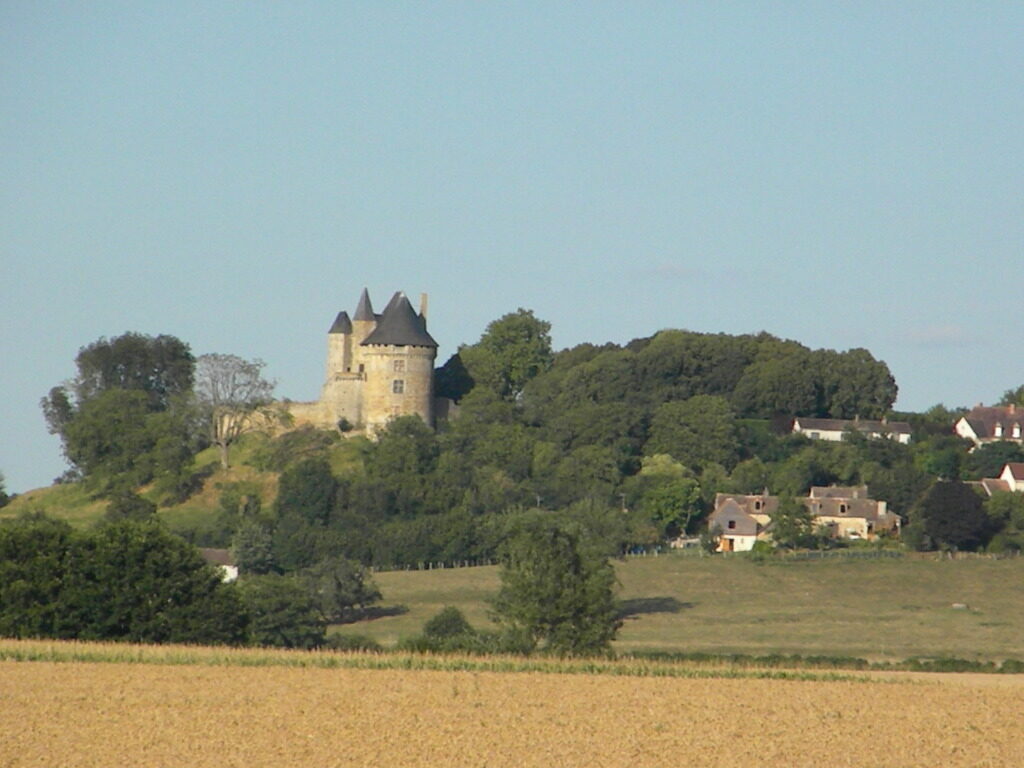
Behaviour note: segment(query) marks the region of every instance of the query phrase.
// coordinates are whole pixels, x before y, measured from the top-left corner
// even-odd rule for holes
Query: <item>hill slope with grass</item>
[[[137,489],[138,494],[159,505],[157,513],[172,530],[180,531],[199,526],[216,516],[220,508],[220,495],[225,485],[242,482],[253,483],[258,489],[263,506],[270,506],[276,495],[279,472],[261,468],[261,456],[272,442],[266,435],[247,434],[232,448],[230,469],[220,469],[217,449],[212,447],[200,452],[194,457],[190,471],[197,481],[196,492],[180,503],[162,504],[160,494],[151,486]],[[32,490],[17,496],[6,506],[0,509],[0,519],[15,517],[22,513],[39,512],[55,518],[65,520],[76,527],[86,527],[100,521],[109,505],[109,501],[93,494],[84,482],[72,482]]]

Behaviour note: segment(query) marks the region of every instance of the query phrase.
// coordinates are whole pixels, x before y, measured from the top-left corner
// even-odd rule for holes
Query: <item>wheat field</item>
[[[547,673],[128,663],[21,661],[0,660],[0,767],[17,768],[32,766],[215,766],[219,768],[379,766],[1008,766],[1024,764],[1020,722],[1024,707],[1024,680],[1019,676],[881,676],[873,680],[698,679]]]

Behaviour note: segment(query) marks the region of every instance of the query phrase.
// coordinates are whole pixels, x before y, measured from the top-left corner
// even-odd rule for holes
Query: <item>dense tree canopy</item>
[[[153,522],[119,521],[85,532],[73,532],[64,524],[38,517],[15,520],[0,527],[0,634],[75,639],[218,644],[245,642],[248,618],[232,587],[221,582],[220,573],[203,561],[195,548]]]
[[[490,323],[479,341],[473,345],[462,347],[459,351],[459,355],[475,385],[489,388],[504,398],[514,400],[518,397],[527,382],[547,369],[551,365],[552,354],[550,334],[550,324],[535,317],[532,311],[521,308]]]
[[[940,549],[963,550],[975,549],[986,542],[994,532],[993,520],[985,512],[982,499],[970,486],[958,481],[936,481],[916,505],[911,516],[911,525],[908,529],[908,538],[920,549]]]
[[[184,468],[197,448],[195,422],[188,400],[193,383],[195,362],[187,344],[171,336],[146,336],[135,332],[111,339],[102,338],[80,350],[76,358],[77,376],[65,384],[52,388],[41,404],[51,432],[60,436],[66,458],[76,471],[93,482],[101,492],[142,484],[162,474],[169,489],[178,489],[185,485]]]

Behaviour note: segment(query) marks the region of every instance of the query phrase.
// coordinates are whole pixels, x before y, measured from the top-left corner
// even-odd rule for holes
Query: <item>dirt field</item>
[[[0,767],[31,766],[208,766],[220,768],[367,766],[1011,766],[1024,764],[1024,740],[1020,736],[1020,718],[1024,708],[1024,679],[1020,676],[920,676],[904,682],[844,682],[664,679],[554,674],[180,666],[0,661]]]

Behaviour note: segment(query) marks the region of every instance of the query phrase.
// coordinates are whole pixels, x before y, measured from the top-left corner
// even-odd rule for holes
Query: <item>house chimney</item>
[[[428,293],[421,293],[420,298],[420,310],[419,315],[425,320],[427,316],[428,302]]]
[[[1008,411],[1010,415],[1011,415],[1015,414],[1015,410],[1016,406],[1013,402],[1008,405]]]

